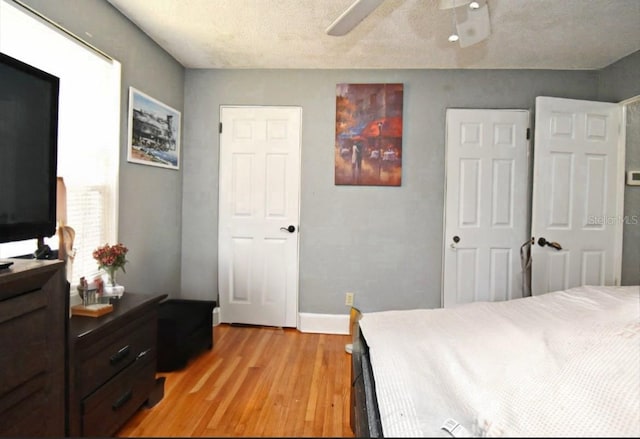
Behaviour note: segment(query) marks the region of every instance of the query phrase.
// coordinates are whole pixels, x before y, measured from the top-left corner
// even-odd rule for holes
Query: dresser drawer
[[[77,352],[78,364],[76,368],[77,381],[80,398],[85,397],[137,359],[143,357],[154,358],[153,366],[155,368],[157,328],[157,320],[152,316],[129,323],[111,333],[105,334],[98,340]]]
[[[155,356],[146,356],[136,361],[117,375],[103,386],[82,401],[82,435],[93,437],[112,436],[147,399],[155,384]]]
[[[27,382],[49,370],[51,361],[47,355],[34,355],[34,353],[46,352],[48,337],[48,311],[46,294],[41,290],[32,293],[19,296],[2,302],[2,311],[0,311],[0,369],[2,376],[0,380],[0,397],[4,398],[5,394],[21,387]]]

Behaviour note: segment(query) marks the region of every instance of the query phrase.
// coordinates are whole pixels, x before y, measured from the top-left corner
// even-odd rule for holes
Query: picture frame
[[[180,165],[181,113],[173,108],[133,87],[129,87],[128,138],[127,158],[129,162],[178,170]]]
[[[336,117],[334,150],[335,164],[335,185],[378,186],[401,186],[402,181],[403,105],[404,87],[403,83],[365,83],[359,84],[341,83],[336,85]]]

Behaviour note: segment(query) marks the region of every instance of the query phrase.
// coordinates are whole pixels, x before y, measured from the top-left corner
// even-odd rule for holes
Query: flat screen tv
[[[32,239],[38,239],[38,246],[42,245],[43,238],[53,236],[56,230],[56,190],[59,78],[0,52],[0,243]]]

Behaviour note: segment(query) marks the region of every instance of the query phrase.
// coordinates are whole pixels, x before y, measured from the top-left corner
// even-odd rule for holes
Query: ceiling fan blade
[[[440,0],[439,3],[439,9],[443,9],[441,10],[455,8],[469,4],[472,0]]]
[[[461,48],[467,47],[477,43],[487,38],[491,32],[491,28],[488,7],[486,4],[479,8],[480,9],[471,10],[467,8],[463,13],[463,15],[458,15],[459,20],[457,22],[456,27],[459,38],[459,43]]]
[[[326,30],[326,34],[333,36],[344,36],[354,28],[365,18],[379,6],[384,0],[356,0],[353,4],[334,21]]]

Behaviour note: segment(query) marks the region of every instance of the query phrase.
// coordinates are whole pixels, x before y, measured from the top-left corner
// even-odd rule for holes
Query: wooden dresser
[[[111,436],[144,404],[152,406],[160,399],[163,392],[158,386],[163,386],[163,380],[156,380],[158,309],[159,304],[167,295],[148,295],[125,292],[122,298],[111,302],[114,306],[114,311],[99,317],[72,316],[69,326],[69,423],[68,436]]]
[[[15,259],[11,268],[0,270],[0,436],[25,437],[35,437],[50,436],[61,437],[65,435],[65,386],[66,326],[69,320],[68,293],[63,261],[50,261]]]

